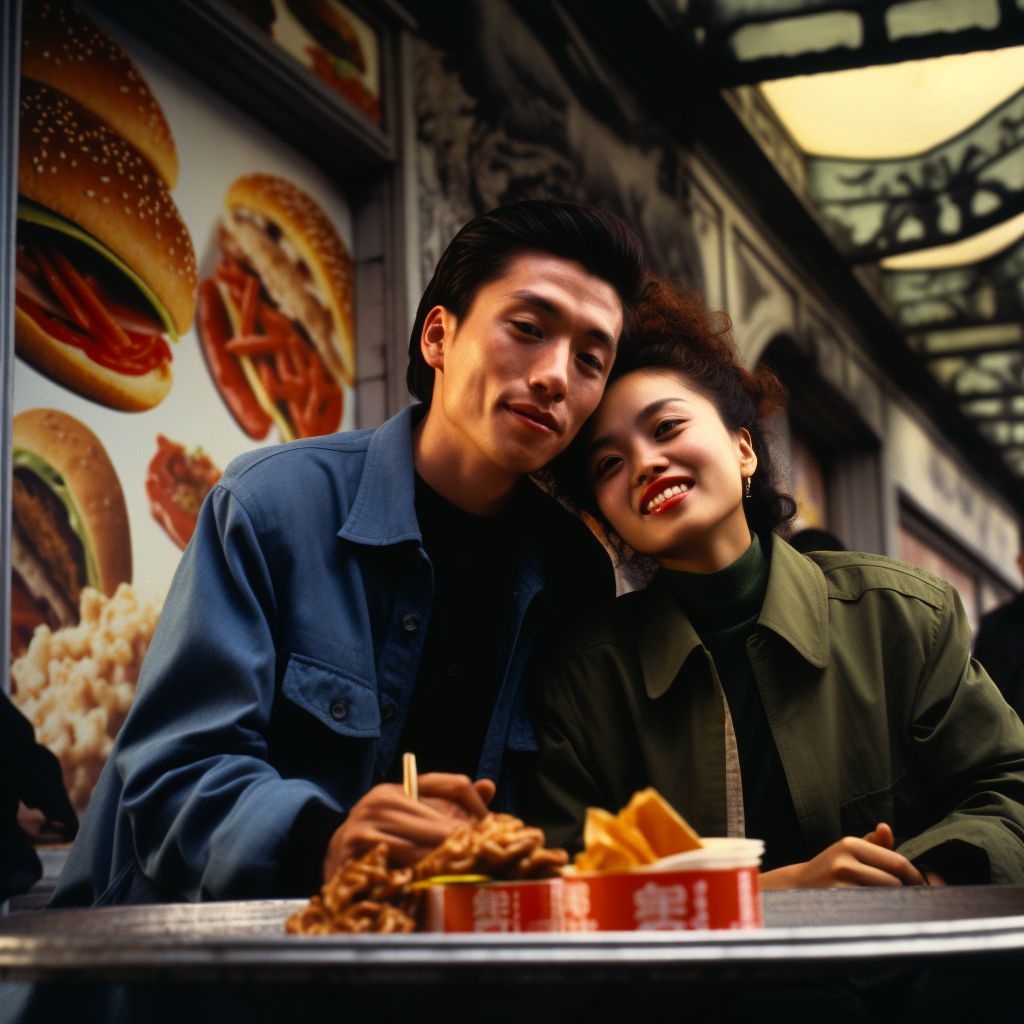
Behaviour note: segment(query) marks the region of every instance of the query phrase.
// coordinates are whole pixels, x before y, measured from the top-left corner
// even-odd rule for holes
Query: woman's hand
[[[391,860],[411,866],[440,844],[461,825],[470,820],[482,818],[487,812],[487,805],[494,796],[496,784],[488,778],[473,783],[467,776],[428,772],[418,778],[419,802],[405,796],[402,786],[395,784],[381,784],[372,789],[353,806],[345,822],[336,830],[329,843],[323,862],[323,875],[325,883],[332,877],[339,864],[354,853],[383,841],[389,844]]]
[[[760,889],[891,886],[931,884],[911,862],[893,850],[894,841],[890,827],[883,823],[862,839],[846,837],[833,844],[810,861],[773,870],[760,875]]]
[[[865,835],[864,839],[890,850],[894,849],[894,837],[891,829],[886,823],[880,823],[875,830]],[[932,886],[944,886],[948,883],[940,874],[918,863],[918,868],[925,880],[925,884]]]

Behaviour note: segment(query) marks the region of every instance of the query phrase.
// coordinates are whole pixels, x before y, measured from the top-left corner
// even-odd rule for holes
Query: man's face
[[[432,409],[437,406],[451,426],[492,462],[519,475],[534,472],[564,450],[601,400],[623,323],[622,303],[613,285],[589,273],[578,263],[541,253],[528,253],[515,258],[504,275],[482,286],[461,323],[444,307],[435,307],[426,319],[421,345],[425,358],[436,370]]]

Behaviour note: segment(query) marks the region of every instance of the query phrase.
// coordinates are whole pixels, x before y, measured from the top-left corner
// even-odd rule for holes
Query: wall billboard
[[[23,29],[14,373],[11,698],[60,760],[71,801],[83,811],[127,710],[159,611],[204,497],[233,457],[258,447],[352,428],[355,369],[350,212],[345,199],[318,169],[171,63],[89,8],[55,0],[25,0]]]

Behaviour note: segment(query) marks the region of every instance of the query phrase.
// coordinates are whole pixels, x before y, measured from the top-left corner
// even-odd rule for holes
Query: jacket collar
[[[778,536],[773,534],[771,566],[766,597],[758,623],[772,630],[786,641],[815,668],[823,669],[828,663],[829,643],[827,586],[823,572],[815,562],[798,552]]]
[[[353,504],[343,526],[338,532],[339,537],[362,545],[385,546],[411,540],[422,541],[414,504],[415,488],[412,435],[414,427],[425,411],[424,405],[411,405],[401,411],[374,431],[370,439],[363,471]]]
[[[828,660],[828,608],[827,589],[823,572],[814,562],[797,552],[779,537],[773,535],[768,589],[757,624],[767,627],[784,639],[815,668],[824,668]],[[638,650],[648,696],[655,700],[667,691],[694,650],[704,645],[659,573],[636,606],[640,625],[637,636]]]

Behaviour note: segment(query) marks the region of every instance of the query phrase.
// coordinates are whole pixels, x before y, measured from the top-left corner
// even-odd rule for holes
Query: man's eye
[[[600,359],[591,353],[579,353],[577,357],[589,367],[599,372],[603,369],[603,364]]]
[[[535,338],[542,338],[542,333],[539,327],[532,323],[524,321],[512,321],[513,326],[522,332],[527,334]]]
[[[663,421],[657,425],[653,436],[656,438],[660,437],[669,432],[677,426],[684,422],[682,419],[672,419],[674,420]]]

